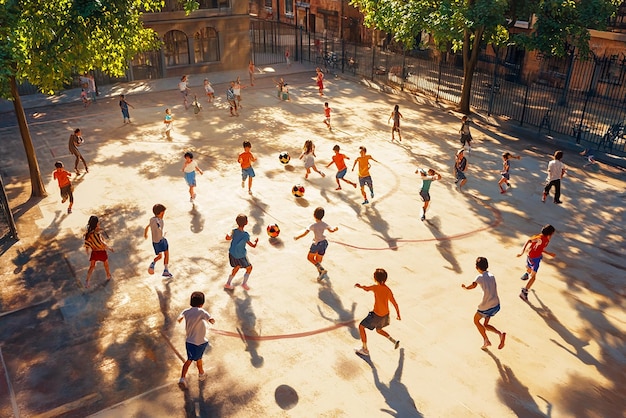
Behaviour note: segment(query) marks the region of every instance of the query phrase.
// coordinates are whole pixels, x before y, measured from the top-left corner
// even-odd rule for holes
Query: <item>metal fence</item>
[[[567,74],[549,72],[534,80],[523,79],[519,67],[487,55],[482,55],[474,75],[470,104],[475,109],[536,127],[539,132],[557,133],[570,136],[574,141],[612,153],[626,153],[625,123],[626,119],[626,58],[620,60],[614,56],[582,58],[574,56],[569,58]],[[285,51],[289,50],[293,59],[314,64],[331,73],[348,73],[404,90],[418,92],[432,96],[437,99],[459,104],[463,80],[462,61],[458,55],[444,55],[436,58],[430,50],[406,52],[350,43],[318,33],[310,33],[290,25],[274,21],[252,20],[250,30],[252,58],[257,66],[285,62]]]
[[[0,243],[10,238],[14,239],[18,239],[17,231],[15,223],[10,209],[8,200],[2,180],[0,176]]]

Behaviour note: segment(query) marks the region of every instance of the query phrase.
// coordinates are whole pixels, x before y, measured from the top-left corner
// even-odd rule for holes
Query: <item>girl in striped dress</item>
[[[87,231],[84,237],[84,243],[85,249],[88,254],[90,253],[90,266],[87,275],[85,287],[89,289],[89,282],[97,261],[103,261],[104,266],[107,277],[107,283],[111,278],[111,274],[109,269],[108,256],[107,251],[115,251],[105,243],[103,235],[107,235],[101,229],[99,225],[99,221],[98,217],[92,215],[89,219],[87,226]]]

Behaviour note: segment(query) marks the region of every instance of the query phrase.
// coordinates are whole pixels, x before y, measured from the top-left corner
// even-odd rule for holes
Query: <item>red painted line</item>
[[[240,338],[244,340],[253,341],[263,341],[285,339],[289,339],[306,337],[334,330],[345,326],[349,326],[353,324],[355,320],[343,322],[331,326],[315,330],[296,333],[289,334],[261,336],[255,335],[247,335],[241,332],[235,332],[216,329],[211,329],[211,332],[223,336]]]

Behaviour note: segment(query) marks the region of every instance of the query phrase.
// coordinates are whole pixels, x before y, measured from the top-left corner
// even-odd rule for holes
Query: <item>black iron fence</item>
[[[557,133],[570,136],[573,141],[614,153],[626,153],[626,58],[620,60],[616,56],[584,59],[574,56],[569,58],[567,73],[552,71],[542,72],[532,80],[522,75],[519,66],[484,54],[480,59],[472,83],[471,106],[478,110],[517,121],[522,125],[536,126],[538,132]],[[289,50],[292,59],[311,63],[330,73],[348,73],[401,89],[430,95],[437,99],[459,104],[463,79],[462,61],[458,55],[435,56],[430,50],[406,52],[350,43],[318,33],[310,33],[290,25],[274,21],[252,20],[250,30],[252,58],[257,66],[285,62],[285,51]]]

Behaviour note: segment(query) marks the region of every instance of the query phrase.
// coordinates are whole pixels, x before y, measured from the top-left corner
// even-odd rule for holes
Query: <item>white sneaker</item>
[[[181,389],[186,389],[187,387],[187,383],[185,379],[186,378],[180,378],[178,384]]]
[[[202,373],[198,375],[198,379],[201,383],[202,382],[206,380],[206,373]]]
[[[369,351],[367,349],[363,348],[358,348],[360,349],[355,349],[356,354],[364,356],[369,356]]]

